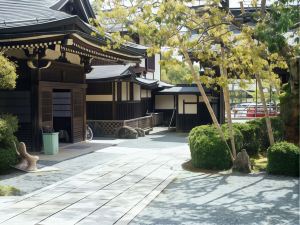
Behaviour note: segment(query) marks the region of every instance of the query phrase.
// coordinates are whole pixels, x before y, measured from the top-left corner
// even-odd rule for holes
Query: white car
[[[242,117],[246,117],[247,113],[247,110],[252,107],[255,107],[256,105],[256,103],[239,103],[241,104],[237,104],[233,106],[231,111],[232,115],[233,118]],[[257,104],[259,106],[263,104]]]

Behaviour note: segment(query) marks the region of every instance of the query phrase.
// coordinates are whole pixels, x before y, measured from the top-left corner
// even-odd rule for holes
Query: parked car
[[[251,107],[247,109],[247,112],[246,117],[264,117],[265,115],[264,109],[261,105],[256,108],[257,107]],[[269,116],[276,116],[280,113],[278,111],[277,113],[276,107],[273,106],[267,105]]]
[[[240,117],[246,117],[247,111],[250,107],[255,107],[256,103],[239,103],[241,104],[237,104],[233,106],[231,112],[232,112],[232,116],[235,118]]]

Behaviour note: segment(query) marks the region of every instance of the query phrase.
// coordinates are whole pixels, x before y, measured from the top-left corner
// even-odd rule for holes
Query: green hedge
[[[243,137],[242,149],[246,149],[247,153],[251,156],[254,156],[258,154],[259,152],[260,146],[260,142],[258,136],[257,138],[256,130],[255,126],[245,123],[236,123],[232,125],[240,131]]]
[[[18,156],[14,148],[10,148],[6,147],[8,148],[0,148],[0,174],[2,174],[6,172],[10,167],[10,165],[15,165],[17,162]]]
[[[253,127],[252,128],[258,141],[259,141],[259,151],[262,152],[266,152],[268,148],[270,145],[269,140],[266,123],[266,119],[265,118],[261,118],[259,119],[251,120],[246,123]],[[276,142],[284,141],[284,126],[282,121],[280,117],[271,117],[270,120],[271,118],[272,129],[275,141]]]
[[[295,176],[299,176],[299,162],[300,148],[297,146],[291,143],[285,142],[278,142],[273,145],[273,146],[268,148],[268,152],[267,155],[268,159],[267,170],[270,174],[284,175]]]
[[[17,140],[14,134],[17,131],[18,127],[18,122],[16,117],[9,115],[1,115],[0,118],[0,173],[4,173],[9,169],[10,165],[13,165],[17,163],[18,157],[13,142],[17,142]]]
[[[214,169],[221,170],[230,168],[232,164],[230,155],[229,150],[226,145],[223,141],[218,133],[216,127],[208,125],[199,126],[192,129],[189,135],[189,142],[191,154],[192,161],[192,165],[197,168],[208,169]]]

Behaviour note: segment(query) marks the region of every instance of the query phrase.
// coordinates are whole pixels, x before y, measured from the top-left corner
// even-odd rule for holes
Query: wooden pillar
[[[112,101],[113,99],[112,106],[112,119],[115,120],[116,118],[116,100],[117,96],[116,95],[116,89],[117,91],[116,86],[117,83],[113,81],[112,84],[112,99],[113,97]]]
[[[42,147],[41,134],[41,129],[40,131],[41,125],[41,119],[40,106],[39,108],[40,102],[40,94],[39,87],[40,73],[40,69],[30,69],[31,85],[31,111],[32,131],[32,151],[41,151]]]

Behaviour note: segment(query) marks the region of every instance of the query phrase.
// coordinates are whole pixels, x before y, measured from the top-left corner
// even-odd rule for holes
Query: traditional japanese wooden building
[[[56,131],[63,130],[68,131],[71,143],[85,140],[86,118],[86,79],[85,74],[91,71],[91,63],[104,65],[112,64],[139,63],[145,54],[145,50],[139,48],[134,44],[123,45],[120,49],[103,51],[100,46],[105,45],[108,37],[102,37],[98,35],[91,35],[92,31],[98,33],[87,23],[89,18],[95,17],[88,0],[47,0],[43,1],[37,0],[0,0],[0,50],[3,54],[16,63],[18,76],[16,89],[11,91],[0,91],[0,113],[14,113],[19,119],[19,130],[17,134],[19,140],[25,142],[30,150],[37,151],[41,149],[41,136],[43,129],[51,128]],[[108,89],[104,84],[104,90]]]
[[[147,79],[141,77],[135,72],[135,68],[129,65],[108,65],[106,66],[94,66],[92,72],[87,75],[87,93],[86,97],[87,105],[87,119],[92,120],[126,120],[145,116],[147,112],[152,112],[152,90],[158,87],[158,80]]]
[[[93,66],[93,70],[87,75],[87,92],[86,96],[87,108],[87,119],[95,134],[97,136],[113,135],[116,128],[123,125],[138,127],[146,130],[153,127],[152,119],[149,113],[153,113],[153,92],[160,88],[160,89],[168,85],[158,80],[146,78],[144,75],[144,71],[142,67],[129,65],[117,65]]]
[[[193,85],[179,85],[169,88],[164,89],[156,92],[154,100],[154,108],[156,112],[163,112],[165,124],[171,127],[176,127],[176,131],[184,132],[188,132],[194,127],[199,125],[210,124],[212,123],[212,120],[206,106],[200,93],[196,85],[192,84]],[[224,111],[224,104],[222,94],[222,92],[216,91],[212,89],[206,89],[206,93],[209,99],[214,112],[217,118],[220,123],[224,123],[225,116]]]

